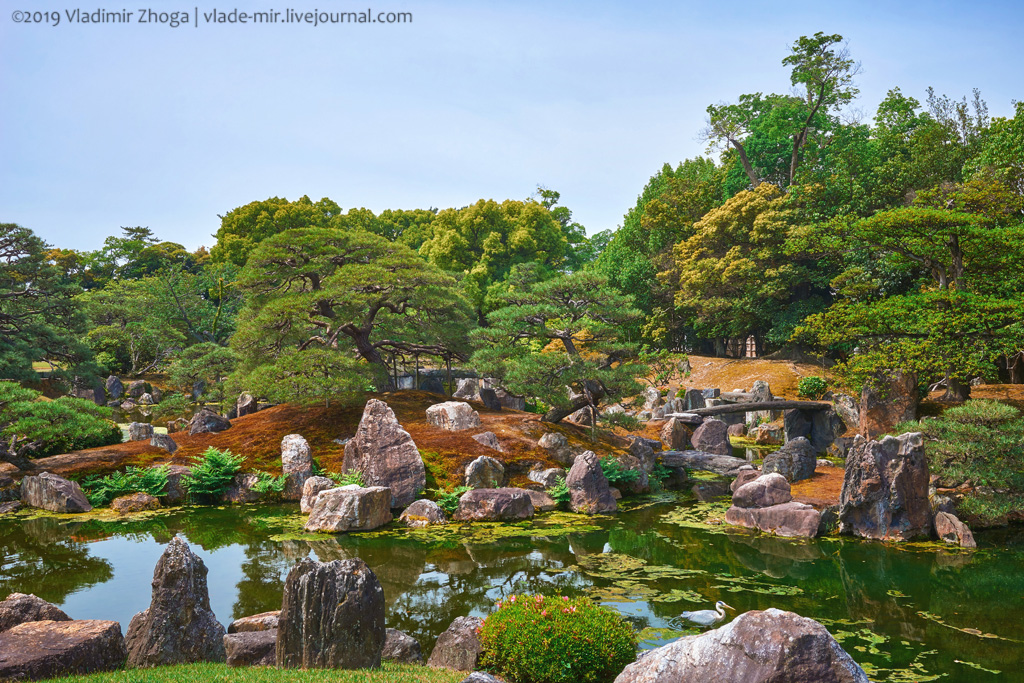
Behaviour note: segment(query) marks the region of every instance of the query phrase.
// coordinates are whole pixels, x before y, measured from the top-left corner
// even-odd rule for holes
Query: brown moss
[[[818,469],[810,479],[802,480],[791,485],[791,492],[794,500],[811,505],[817,508],[822,508],[832,505],[838,504],[844,477],[844,469],[840,467],[823,467]]]

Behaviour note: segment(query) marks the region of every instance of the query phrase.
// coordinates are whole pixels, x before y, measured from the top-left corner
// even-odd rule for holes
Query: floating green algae
[[[730,501],[711,501],[709,502],[699,502],[677,508],[661,517],[661,522],[687,528],[699,529],[715,533],[724,533],[735,528],[725,524],[725,514],[731,505]]]

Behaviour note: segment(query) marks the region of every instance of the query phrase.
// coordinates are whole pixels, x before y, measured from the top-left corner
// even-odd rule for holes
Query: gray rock
[[[575,457],[575,451],[569,446],[567,438],[562,434],[555,432],[551,432],[543,435],[538,442],[538,446],[548,452],[551,458],[560,464],[567,466],[571,466]]]
[[[260,631],[276,631],[279,624],[280,610],[274,610],[244,617],[234,620],[228,627],[227,634]]]
[[[433,501],[425,499],[421,499],[416,501],[406,508],[401,514],[399,519],[409,527],[418,528],[426,527],[431,525],[447,523],[447,519],[442,509]]]
[[[187,498],[187,492],[184,485],[183,480],[185,476],[191,473],[191,468],[181,465],[170,465],[168,468],[168,481],[163,498],[164,505],[179,505],[185,502]]]
[[[505,683],[505,681],[485,672],[472,672],[459,683]]]
[[[247,392],[242,392],[236,400],[236,413],[238,417],[240,417],[252,414],[258,411],[258,404],[256,398],[251,394]]]
[[[52,473],[45,472],[37,476],[27,476],[22,479],[21,486],[21,501],[28,506],[60,513],[72,513],[87,512],[92,510],[92,506],[84,494],[78,483],[70,481]]]
[[[307,479],[303,485],[302,495],[300,501],[300,511],[304,514],[309,514],[312,510],[316,500],[320,493],[337,487],[337,485],[331,478],[320,476],[314,476]]]
[[[229,429],[231,425],[230,421],[226,418],[204,407],[192,417],[189,423],[189,434],[192,435],[203,433],[217,433]]]
[[[499,452],[505,452],[505,449],[501,445],[496,435],[492,432],[484,432],[472,436],[473,439],[485,446]]]
[[[465,473],[465,486],[474,489],[497,489],[503,485],[505,478],[505,471],[502,463],[495,459],[487,456],[479,456],[467,465]]]
[[[317,497],[304,528],[308,531],[322,531],[334,533],[353,531],[367,531],[381,527],[392,521],[390,488],[376,486],[363,488],[356,484],[322,491]]]
[[[432,376],[427,376],[422,379],[419,384],[419,390],[444,396],[448,394],[444,383],[440,377]]]
[[[234,475],[229,485],[226,487],[221,496],[222,502],[233,504],[242,504],[258,502],[264,495],[256,491],[254,487],[261,480],[258,475],[251,473],[239,473]]]
[[[57,607],[32,594],[10,593],[0,604],[0,632],[5,631],[19,624],[46,620],[55,621],[69,621],[70,617]]]
[[[120,399],[124,394],[124,386],[121,380],[116,375],[111,375],[106,379],[105,386],[106,393],[110,400]]]
[[[446,631],[439,636],[428,661],[429,666],[439,668],[446,668],[462,671],[472,671],[478,667],[482,650],[482,644],[479,637],[479,631],[483,624],[483,620],[477,617],[457,617]]]
[[[858,401],[852,397],[846,394],[839,393],[833,395],[832,399],[835,410],[847,428],[856,430],[859,426],[860,418]]]
[[[655,408],[664,404],[664,400],[659,391],[653,387],[647,387],[643,393],[644,401],[643,410],[651,411]]]
[[[474,378],[466,378],[458,380],[456,390],[453,395],[453,398],[465,400],[480,400],[480,383],[478,379]]]
[[[484,387],[479,390],[479,399],[487,409],[499,411],[502,409],[502,403],[498,397],[496,390],[488,387]]]
[[[665,466],[712,472],[726,477],[736,477],[739,472],[754,469],[747,460],[729,455],[719,455],[707,453],[700,451],[665,451],[660,458]]]
[[[936,513],[934,522],[936,534],[940,540],[947,544],[956,545],[967,548],[976,548],[977,544],[970,529],[954,515],[947,512],[941,512]]]
[[[152,438],[154,434],[154,429],[152,424],[147,423],[133,422],[129,424],[128,432],[129,440],[134,441],[148,440]]]
[[[407,634],[397,629],[387,628],[385,642],[382,654],[382,659],[404,664],[423,664],[424,660],[419,642]]]
[[[455,401],[447,401],[428,407],[426,412],[427,422],[432,425],[448,431],[460,431],[477,427],[481,424],[479,414],[467,403]]]
[[[162,390],[158,387],[154,387],[150,393],[154,404],[158,404],[162,401],[163,395]]]
[[[782,445],[786,442],[784,428],[770,424],[763,424],[753,429],[752,433],[756,444],[763,445]]]
[[[527,476],[529,480],[540,484],[546,488],[551,488],[557,484],[558,479],[564,479],[567,474],[565,470],[560,468],[550,468],[546,469],[535,469],[530,471]]]
[[[691,445],[691,437],[690,430],[684,422],[676,417],[671,417],[662,428],[659,435],[662,442],[667,450],[685,450]]]
[[[545,512],[557,509],[558,505],[557,501],[551,496],[544,492],[526,489],[534,508],[535,512]]]
[[[276,657],[277,665],[286,668],[332,668],[351,669],[379,667],[386,639],[384,591],[374,572],[359,558],[320,563],[307,557],[300,560],[290,571],[286,579],[279,623]]]
[[[204,661],[223,662],[226,658],[223,641],[224,628],[217,620],[210,607],[207,580],[207,568],[201,559],[192,552],[187,543],[175,536],[170,542],[156,565],[152,586],[152,600],[149,607],[132,618],[126,638],[129,665],[133,667],[145,667]]]
[[[698,500],[702,502],[709,502],[730,495],[730,483],[726,481],[703,481],[697,483],[692,486],[691,490]]]
[[[310,446],[304,437],[298,434],[289,434],[282,438],[281,447],[282,470],[286,478],[286,482],[282,497],[286,500],[301,500],[305,481],[312,476],[312,458]]]
[[[707,399],[712,398],[716,398],[720,397],[721,393],[720,388],[707,388],[701,390],[703,398]]]
[[[705,398],[715,398],[713,397],[705,397],[702,390],[698,389],[687,389],[682,399],[683,407],[683,411],[689,411],[704,408],[706,405]]]
[[[602,514],[611,513],[617,511],[617,505],[611,494],[608,481],[601,469],[598,457],[591,451],[586,451],[577,457],[566,478],[566,483],[571,495],[570,506],[574,512],[589,514]]]
[[[136,399],[140,398],[143,394],[148,392],[152,387],[146,382],[142,380],[136,380],[131,382],[130,382],[126,390],[126,396]]]
[[[226,653],[226,661],[229,667],[254,666],[274,666],[276,662],[276,652],[277,630],[246,631],[227,634],[222,638]]]
[[[476,489],[469,491],[461,496],[458,508],[454,516],[456,521],[512,521],[530,518],[534,513],[532,501],[526,490],[517,488],[492,488],[490,489]]]
[[[360,470],[365,483],[371,486],[385,486],[391,489],[391,508],[408,506],[426,486],[426,470],[416,445],[409,433],[401,427],[389,406],[382,401],[372,399],[367,402],[355,436],[346,443],[343,468],[346,472]]]
[[[692,433],[691,442],[696,450],[712,454],[728,456],[732,454],[732,448],[728,436],[728,426],[725,422],[715,419],[707,419]]]
[[[154,433],[150,439],[150,445],[166,451],[170,454],[172,454],[176,452],[178,448],[177,444],[171,436],[167,434]]]
[[[782,475],[775,473],[769,473],[760,476],[751,481],[740,486],[734,490],[732,498],[735,506],[742,508],[763,508],[788,502],[792,499],[790,484]]]
[[[119,669],[124,665],[126,654],[125,643],[119,622],[113,621],[84,620],[38,621],[22,623],[0,633],[0,680],[38,680]]]
[[[791,482],[807,479],[813,476],[818,461],[814,449],[806,438],[800,437],[786,443],[786,444],[778,450],[765,456],[762,466],[763,473],[779,473]]]
[[[138,401],[139,404],[145,406],[150,406],[155,404],[156,402],[152,394],[147,392],[142,394],[139,398]]]

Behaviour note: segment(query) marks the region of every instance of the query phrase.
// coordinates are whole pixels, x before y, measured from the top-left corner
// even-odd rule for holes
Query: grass
[[[224,664],[205,663],[169,666],[146,669],[133,669],[74,676],[50,680],[62,683],[457,683],[465,678],[466,673],[445,669],[436,669],[420,665],[400,665],[386,661],[379,670],[315,670],[281,669],[270,667],[250,667],[232,668]]]

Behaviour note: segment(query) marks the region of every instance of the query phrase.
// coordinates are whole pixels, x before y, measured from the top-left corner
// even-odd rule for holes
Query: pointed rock
[[[355,436],[345,446],[343,468],[345,472],[359,470],[368,486],[384,486],[390,488],[392,497],[391,508],[403,507],[413,502],[426,485],[426,471],[421,457],[415,443],[409,433],[402,428],[390,407],[382,401],[371,399],[366,405]]]

